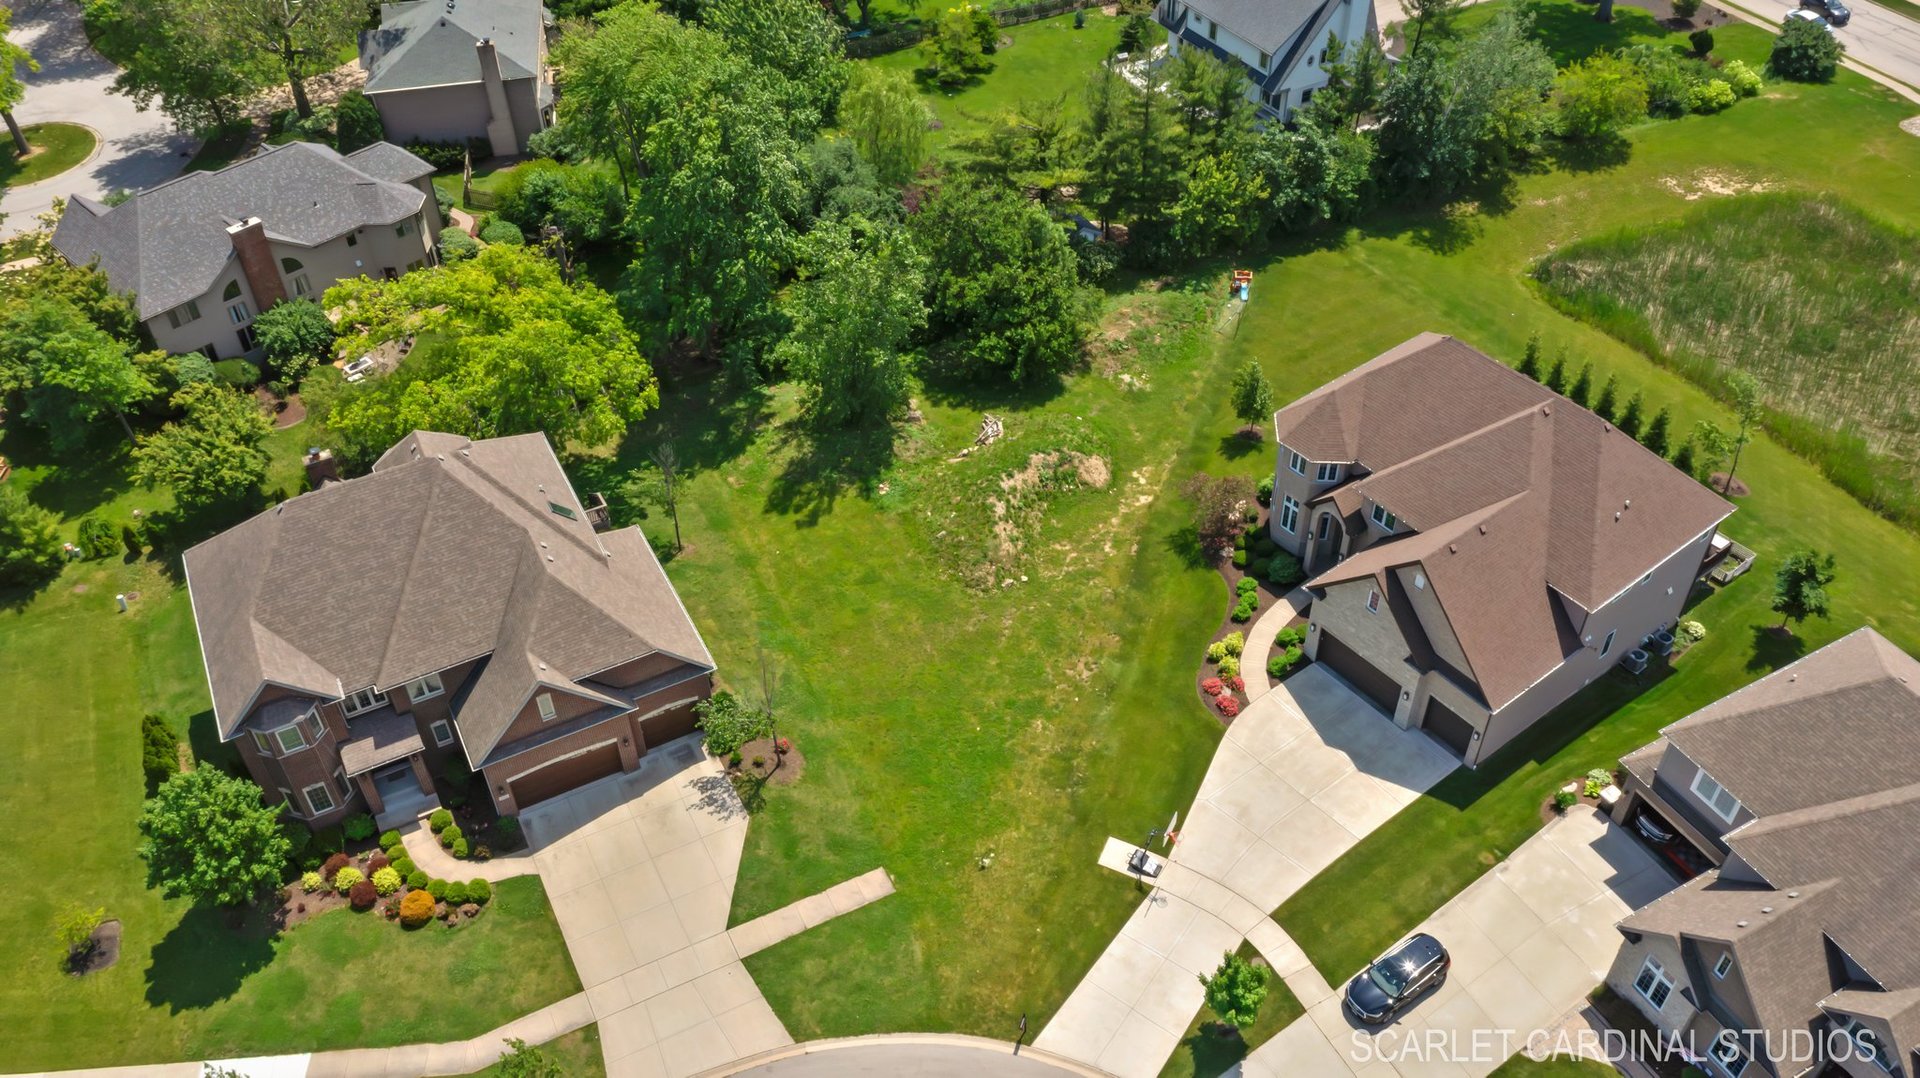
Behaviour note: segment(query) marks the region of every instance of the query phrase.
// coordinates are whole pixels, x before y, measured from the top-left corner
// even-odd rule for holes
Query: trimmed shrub
[[[410,858],[402,856],[391,860],[390,866],[404,879],[413,875],[417,867]]]
[[[464,859],[469,856],[470,848],[468,840],[464,836],[455,838],[450,847],[450,851],[455,858]]]
[[[377,109],[360,89],[348,91],[339,99],[335,111],[335,149],[342,154],[352,153],[371,144],[385,139],[384,126]]]
[[[439,831],[439,843],[444,848],[450,848],[455,841],[463,837],[463,833],[457,825],[450,825]]]
[[[1709,55],[1713,50],[1715,42],[1712,30],[1702,28],[1689,34],[1689,42],[1695,55],[1702,57]]]
[[[1289,553],[1282,551],[1275,553],[1269,562],[1266,577],[1269,583],[1281,588],[1291,588],[1302,582],[1306,575],[1298,559]]]
[[[1834,77],[1843,48],[1837,37],[1822,24],[1810,21],[1792,20],[1783,25],[1774,39],[1768,65],[1775,75],[1794,81],[1827,82]]]
[[[1218,665],[1218,675],[1224,679],[1236,679],[1240,672],[1240,664],[1237,656],[1225,656]]]
[[[337,873],[347,868],[352,860],[344,854],[336,852],[327,858],[321,869],[321,873],[324,879],[331,882],[336,878]]]
[[[1215,677],[1203,679],[1200,684],[1201,691],[1209,696],[1217,696],[1226,690],[1223,679]]]
[[[503,816],[498,818],[495,824],[496,831],[504,838],[515,838],[519,836],[521,829],[519,820],[513,816]]]
[[[378,844],[382,850],[391,851],[396,847],[404,847],[402,836],[397,830],[387,830],[379,836]],[[391,852],[388,857],[392,857]]]
[[[1245,692],[1245,683],[1243,678],[1239,676],[1235,676],[1225,679],[1228,688],[1235,692]]]
[[[120,550],[119,534],[111,523],[98,517],[88,516],[82,520],[79,526],[77,544],[88,558],[101,558],[110,556]]]
[[[453,823],[453,817],[451,812],[443,807],[435,810],[429,817],[429,828],[436,835]]]
[[[365,875],[357,868],[350,865],[340,869],[332,878],[333,887],[341,894],[346,894],[354,884],[360,883],[366,879]]]
[[[1264,531],[1252,541],[1249,548],[1253,555],[1265,559],[1269,559],[1279,551],[1279,545]]]
[[[1750,97],[1758,94],[1763,84],[1763,79],[1750,65],[1740,60],[1730,60],[1722,67],[1721,73],[1739,96]]]
[[[1225,654],[1238,657],[1243,653],[1245,641],[1243,633],[1237,631],[1230,633],[1219,642],[1223,646]]]
[[[431,920],[436,903],[432,895],[427,890],[416,890],[408,893],[400,902],[400,923],[407,928],[418,928]]]
[[[503,218],[493,217],[479,230],[479,239],[488,244],[498,244],[518,246],[525,244],[525,238],[519,226]]]
[[[1671,6],[1674,13],[1679,19],[1690,19],[1697,13],[1700,6],[1701,0],[1672,0]]]
[[[1727,81],[1715,78],[1694,84],[1689,91],[1691,110],[1696,113],[1712,113],[1724,110],[1734,104],[1736,97],[1735,91]]]
[[[141,720],[142,769],[149,792],[157,790],[158,786],[179,771],[178,744],[176,737],[164,719],[149,712]]]
[[[416,869],[406,874],[406,882],[408,887],[417,890],[427,889],[430,885],[429,877],[424,871]]]
[[[303,891],[310,894],[318,891],[325,886],[325,881],[319,872],[310,870],[302,874],[300,883]]]
[[[399,890],[402,885],[403,877],[393,867],[383,867],[375,870],[370,880],[380,896],[388,896]]]
[[[1208,646],[1206,653],[1207,662],[1218,663],[1229,654],[1223,641],[1216,641]]]
[[[1235,567],[1244,569],[1248,563],[1248,552],[1244,549],[1237,549],[1232,556],[1232,563]]]
[[[440,233],[439,242],[442,261],[451,263],[461,261],[474,257],[480,249],[479,242],[463,231],[453,228],[447,228]]]
[[[1270,677],[1277,679],[1283,679],[1299,665],[1302,657],[1302,650],[1297,646],[1287,646],[1282,650],[1269,656],[1267,667],[1267,672]]]
[[[369,874],[388,867],[392,864],[392,859],[380,853],[376,853],[369,858],[367,868]]]
[[[1258,580],[1264,578],[1268,570],[1269,559],[1257,556],[1251,556],[1248,561],[1245,571],[1248,577]]]
[[[377,899],[378,895],[376,884],[364,879],[355,883],[348,892],[348,896],[351,907],[356,910],[362,911],[372,908]]]
[[[1281,629],[1276,635],[1275,644],[1282,648],[1292,647],[1297,650],[1304,643],[1306,632],[1306,626],[1289,626]]]
[[[427,885],[426,890],[436,902],[444,899],[447,892],[448,885],[446,880],[434,878]]]
[[[484,879],[474,879],[468,883],[468,901],[478,905],[485,905],[490,901],[491,895],[490,883]]]
[[[1258,581],[1251,578],[1243,578],[1237,582],[1235,588],[1237,596],[1244,597],[1257,594],[1259,589]]]
[[[1679,623],[1676,627],[1675,634],[1676,638],[1683,640],[1689,644],[1698,642],[1706,638],[1707,631],[1704,625],[1696,620],[1687,620]]]
[[[459,881],[450,881],[445,889],[444,900],[450,905],[455,906],[463,904],[468,900],[469,889],[466,883]]]
[[[1258,482],[1256,489],[1256,498],[1263,507],[1271,505],[1274,486],[1274,476],[1265,474]]]
[[[1578,802],[1578,798],[1573,790],[1561,789],[1554,794],[1553,803],[1557,811],[1564,813]]]
[[[1224,694],[1215,698],[1214,703],[1218,711],[1224,716],[1230,718],[1236,716],[1240,710],[1238,698],[1230,694]]]
[[[1257,599],[1252,596],[1245,596],[1238,601],[1230,616],[1231,620],[1236,623],[1244,623],[1251,620],[1258,607]]]

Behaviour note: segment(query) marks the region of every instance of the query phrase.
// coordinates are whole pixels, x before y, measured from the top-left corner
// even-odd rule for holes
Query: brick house
[[[361,810],[389,820],[410,819],[434,804],[433,779],[450,760],[482,775],[497,810],[506,815],[606,775],[633,770],[648,750],[694,730],[694,704],[711,694],[714,664],[698,632],[638,527],[604,531],[604,509],[590,509],[577,498],[543,434],[476,440],[422,430],[389,448],[366,477],[326,482],[187,551],[185,569],[221,740],[235,742],[252,778],[292,816],[320,828]]]
[[[1313,598],[1306,649],[1405,728],[1424,728],[1473,767],[1677,619],[1731,505],[1593,413],[1454,338],[1428,333],[1406,342],[1282,408],[1274,416],[1277,456],[1270,533],[1279,546],[1302,561]]]

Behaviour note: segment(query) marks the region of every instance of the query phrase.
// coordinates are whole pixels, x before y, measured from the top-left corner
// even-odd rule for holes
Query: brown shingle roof
[[[1364,471],[1331,494],[1344,513],[1370,497],[1420,534],[1367,548],[1309,583],[1313,588],[1417,562],[1429,579],[1490,706],[1499,709],[1557,666],[1580,645],[1555,594],[1595,611],[1730,513],[1733,507],[1595,415],[1453,338],[1424,333],[1294,402],[1274,415],[1278,442],[1314,461],[1352,463]]]
[[[516,659],[491,662],[458,716],[461,738],[472,762],[485,758],[531,691],[538,661],[576,678],[658,651],[710,670],[713,661],[638,528],[596,535],[542,434],[474,441],[421,431],[384,453],[370,475],[296,497],[188,551],[186,567],[221,736],[233,737],[262,683],[284,684],[332,699],[366,686],[390,689],[422,675],[507,649]]]

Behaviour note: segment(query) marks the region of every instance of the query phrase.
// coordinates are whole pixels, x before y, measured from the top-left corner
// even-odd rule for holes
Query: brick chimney
[[[497,156],[509,156],[520,151],[497,54],[497,48],[490,38],[481,38],[475,46],[490,115],[486,130],[492,153]]]
[[[328,482],[337,482],[341,480],[338,464],[330,450],[315,447],[309,449],[304,459],[304,463],[310,489],[317,490]]]
[[[231,243],[258,308],[256,314],[287,298],[286,293],[269,244],[264,234],[264,224],[258,217],[251,217],[227,228]]]

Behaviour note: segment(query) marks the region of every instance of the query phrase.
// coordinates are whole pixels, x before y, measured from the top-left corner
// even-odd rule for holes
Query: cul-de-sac
[[[0,1078],[1916,1078],[1920,1073],[1920,3],[1859,0],[0,0]]]

